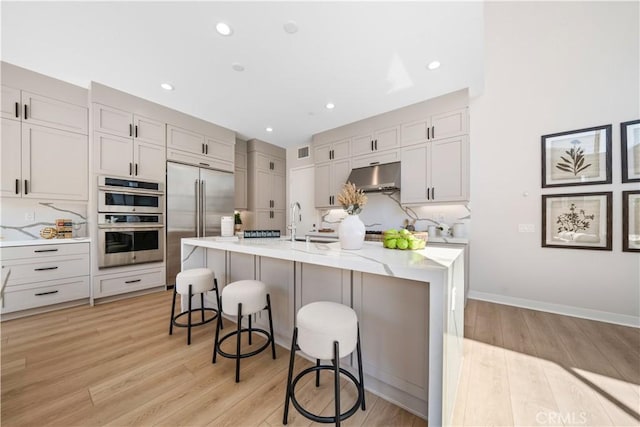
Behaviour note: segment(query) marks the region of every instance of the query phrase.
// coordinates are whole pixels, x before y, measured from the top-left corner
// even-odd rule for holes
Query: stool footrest
[[[210,318],[205,320],[206,321],[201,321],[197,323],[191,323],[191,326],[199,326],[210,322],[216,319],[219,315],[218,310],[213,308],[204,308],[204,311],[215,312],[215,315]],[[179,323],[178,320],[181,317],[189,314],[189,311],[185,311],[175,316],[172,321],[173,325],[177,327],[187,327],[190,326],[186,323]],[[192,309],[191,313],[195,315],[203,310],[202,308]]]
[[[234,353],[228,353],[223,351],[220,347],[223,342],[227,339],[238,335],[237,330],[231,332],[219,339],[217,349],[217,353],[224,357],[236,359],[237,358],[245,358],[253,356],[261,352],[267,348],[272,342],[273,338],[269,332],[263,329],[257,328],[242,328],[239,333],[250,332],[256,332],[262,334],[266,338],[266,342],[262,346],[255,350],[247,353],[240,353],[239,356]],[[238,339],[242,339],[239,336]]]

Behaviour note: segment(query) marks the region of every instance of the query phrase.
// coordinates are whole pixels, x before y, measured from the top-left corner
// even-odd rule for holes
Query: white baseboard
[[[520,298],[469,290],[468,294],[468,298],[508,305],[541,311],[604,322],[639,328],[640,328],[640,317],[633,316],[577,307]]]

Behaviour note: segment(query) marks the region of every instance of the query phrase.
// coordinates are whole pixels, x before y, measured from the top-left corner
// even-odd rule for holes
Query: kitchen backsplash
[[[23,199],[2,199],[2,204],[0,208],[0,240],[22,240],[39,239],[41,230],[46,226],[55,227],[55,219],[72,219],[73,237],[88,237],[87,220],[87,203],[74,203],[68,202],[27,200]]]
[[[469,236],[471,224],[471,213],[468,205],[446,205],[411,207],[401,207],[399,203],[399,193],[388,195],[380,193],[367,193],[368,201],[360,214],[360,218],[364,223],[367,230],[384,230],[392,228],[405,227],[405,220],[409,220],[409,224],[413,224],[416,231],[426,231],[429,225],[438,225],[442,223],[451,227],[456,223],[464,223],[465,238]],[[321,211],[322,221],[321,228],[337,228],[341,220],[346,214],[342,209]]]

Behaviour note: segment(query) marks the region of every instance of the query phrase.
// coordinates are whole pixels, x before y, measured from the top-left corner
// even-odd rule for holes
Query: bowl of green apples
[[[383,232],[383,247],[388,249],[409,250],[416,250],[425,248],[427,237],[427,233],[420,233],[412,232],[406,229],[390,229]]]

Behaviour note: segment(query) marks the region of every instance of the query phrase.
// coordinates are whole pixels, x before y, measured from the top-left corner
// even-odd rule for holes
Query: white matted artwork
[[[612,250],[612,192],[594,193],[542,195],[542,246],[579,249]]]
[[[621,151],[622,173],[622,182],[633,182],[640,181],[640,120],[635,120],[621,123]]]
[[[623,191],[622,195],[623,197],[623,251],[630,252],[640,252],[640,190],[636,190],[632,191]]]
[[[607,125],[541,136],[542,149],[542,187],[552,187],[582,185],[602,184],[611,183],[611,125]]]

